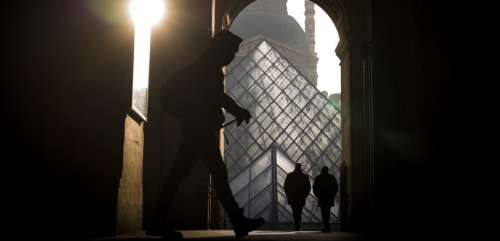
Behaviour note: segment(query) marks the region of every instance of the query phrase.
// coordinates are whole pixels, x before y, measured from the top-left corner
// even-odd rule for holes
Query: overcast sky
[[[322,91],[326,90],[329,94],[336,93],[340,93],[340,71],[339,60],[335,53],[335,48],[339,40],[338,34],[334,25],[330,18],[319,6],[315,5],[315,43],[316,41],[315,49],[318,55],[319,59],[317,71],[318,71],[318,89]],[[296,19],[304,30],[305,19],[304,10],[304,0],[288,0],[287,5],[288,13]]]

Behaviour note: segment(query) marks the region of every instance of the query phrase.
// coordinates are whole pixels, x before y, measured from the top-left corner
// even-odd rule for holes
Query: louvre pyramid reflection
[[[313,178],[319,175],[322,166],[328,166],[333,174],[340,180],[341,148],[341,118],[339,108],[318,90],[274,47],[272,42],[264,39],[255,39],[242,45],[235,59],[227,69],[226,82],[227,91],[241,106],[246,108],[251,112],[253,117],[250,123],[242,127],[230,126],[224,130],[229,143],[225,148],[225,161],[228,168],[231,187],[240,205],[244,205],[246,214],[253,217],[262,216],[273,222],[289,222],[293,220],[290,207],[286,203],[283,187],[285,174],[293,170],[294,163],[301,162],[304,172]],[[314,196],[310,195],[307,201],[303,216],[303,222],[320,222],[321,218]],[[338,217],[338,202],[333,210],[334,220]]]

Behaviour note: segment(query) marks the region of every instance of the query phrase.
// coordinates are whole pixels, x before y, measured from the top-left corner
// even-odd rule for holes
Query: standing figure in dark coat
[[[318,198],[318,205],[321,209],[321,211],[323,222],[323,228],[322,232],[330,232],[330,210],[334,205],[335,197],[338,191],[338,186],[336,178],[328,173],[328,167],[324,166],[321,171],[321,174],[316,177],[313,186],[313,191],[314,195]]]
[[[222,31],[215,35],[204,54],[196,62],[173,74],[164,85],[162,91],[162,100],[165,111],[181,120],[183,137],[177,157],[162,187],[157,215],[158,230],[154,230],[169,239],[177,238],[180,233],[175,233],[165,225],[166,218],[171,208],[173,198],[182,180],[187,176],[197,160],[200,159],[212,174],[215,186],[215,191],[233,226],[234,233],[238,238],[246,236],[249,232],[258,228],[264,223],[264,219],[251,219],[243,216],[243,211],[238,205],[228,183],[227,169],[222,159],[219,147],[220,131],[224,121],[223,108],[236,117],[238,127],[243,121],[247,123],[251,117],[250,113],[236,104],[234,100],[224,92],[224,75],[221,69],[230,63],[234,58],[242,39],[228,31]]]
[[[300,231],[302,211],[305,204],[305,198],[310,194],[311,187],[308,175],[304,174],[301,169],[302,167],[300,163],[296,163],[295,170],[287,175],[284,184],[285,193],[287,197],[288,201],[292,208],[293,215],[295,227],[295,231]]]

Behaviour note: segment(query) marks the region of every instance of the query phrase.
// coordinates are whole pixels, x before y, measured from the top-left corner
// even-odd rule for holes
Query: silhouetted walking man
[[[242,39],[228,31],[222,31],[214,36],[206,51],[195,63],[176,73],[167,81],[162,90],[162,98],[164,109],[181,120],[183,137],[177,158],[162,188],[158,211],[158,219],[163,227],[160,231],[162,235],[167,237],[174,232],[164,227],[164,222],[170,210],[173,198],[180,184],[181,180],[187,176],[197,159],[201,159],[212,175],[215,185],[215,191],[231,222],[236,236],[241,237],[246,236],[249,232],[258,228],[264,223],[263,219],[250,219],[243,216],[243,211],[238,205],[234,198],[227,179],[227,169],[221,157],[219,146],[219,132],[224,121],[223,108],[235,116],[238,126],[245,120],[247,124],[252,115],[246,110],[240,107],[225,93],[223,84],[224,76],[222,68],[230,63],[235,56]]]
[[[313,191],[314,195],[318,198],[318,205],[321,209],[321,211],[323,222],[323,228],[322,232],[330,232],[330,209],[334,206],[334,202],[335,196],[338,191],[338,186],[336,178],[328,173],[328,167],[324,166],[321,171],[321,174],[316,177],[313,186]]]
[[[300,231],[302,211],[305,204],[305,200],[310,192],[311,188],[309,177],[301,171],[302,166],[300,163],[296,163],[295,170],[287,175],[284,184],[285,194],[287,195],[288,203],[291,205],[294,219],[295,231]]]

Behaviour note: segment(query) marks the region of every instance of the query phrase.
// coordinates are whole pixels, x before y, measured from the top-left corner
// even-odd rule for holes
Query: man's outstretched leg
[[[155,220],[155,229],[150,233],[157,235],[166,236],[170,239],[176,240],[175,236],[180,236],[180,233],[175,233],[172,228],[166,225],[166,220],[171,208],[173,199],[182,181],[189,173],[197,159],[198,155],[197,148],[192,145],[196,145],[196,140],[190,136],[186,136],[182,142],[176,159],[174,164],[170,170],[168,175],[162,186]]]
[[[292,209],[293,216],[294,220],[294,230],[296,231],[300,231],[301,229],[301,219],[303,207],[302,205],[291,205]]]
[[[243,216],[243,209],[239,208],[230,188],[228,181],[226,166],[222,160],[219,150],[218,141],[218,135],[211,135],[207,141],[211,143],[203,153],[201,158],[212,175],[216,192],[222,205],[227,213],[233,225],[235,235],[239,238],[247,236],[249,232],[259,228],[265,221],[263,218],[255,219],[250,219]]]
[[[322,206],[320,207],[322,216],[323,226],[322,232],[329,232],[330,230],[330,210],[331,206]]]

